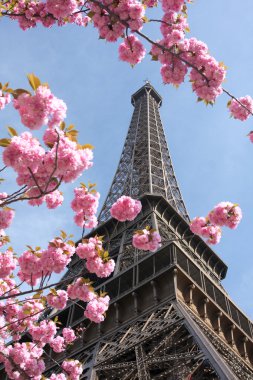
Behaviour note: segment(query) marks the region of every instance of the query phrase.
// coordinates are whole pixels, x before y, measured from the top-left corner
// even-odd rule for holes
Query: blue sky
[[[197,101],[187,81],[178,89],[162,84],[158,63],[150,61],[149,56],[133,69],[125,63],[118,61],[117,44],[110,44],[98,39],[97,33],[92,26],[85,28],[70,26],[49,29],[39,28],[24,32],[13,22],[5,19],[0,22],[1,40],[0,82],[10,81],[13,87],[27,87],[26,74],[32,72],[48,83],[56,96],[63,99],[68,105],[68,123],[74,123],[80,132],[80,142],[95,145],[94,167],[83,176],[82,181],[96,182],[101,195],[101,204],[106,195],[116,169],[133,110],[130,101],[130,95],[143,85],[143,81],[148,78],[163,98],[161,114],[177,178],[190,216],[205,215],[217,203],[224,200],[240,203],[244,218],[236,231],[225,231],[221,243],[214,249],[230,267],[224,285],[231,298],[252,318],[253,264],[252,251],[253,209],[252,191],[253,187],[252,165],[253,147],[245,135],[252,129],[252,118],[244,123],[230,119],[226,106],[228,100],[225,95],[220,97],[214,107],[207,107]],[[192,35],[208,44],[211,54],[228,66],[227,80],[224,86],[237,96],[253,95],[253,88],[251,79],[253,55],[252,43],[253,27],[252,18],[253,0],[244,0],[242,8],[236,0],[226,1],[213,0],[209,2],[197,1],[189,7],[189,19]],[[74,184],[65,188],[65,205],[50,213],[45,207],[35,208],[18,205],[16,217],[9,231],[16,253],[22,253],[26,244],[46,246],[46,242],[62,229],[74,234],[77,240],[80,236],[80,230],[72,223],[72,213],[69,207]],[[6,137],[5,126],[10,125],[21,131],[21,123],[10,107],[0,114],[2,137]],[[158,23],[147,28],[154,38],[160,38]],[[12,173],[9,173],[6,185],[2,185],[1,192],[14,186]]]

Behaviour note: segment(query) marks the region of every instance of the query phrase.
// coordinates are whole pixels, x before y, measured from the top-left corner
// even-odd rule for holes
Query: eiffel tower
[[[237,380],[253,380],[253,324],[233,302],[220,283],[226,276],[227,266],[201,238],[193,234],[189,228],[189,218],[174,172],[159,112],[163,100],[150,83],[146,82],[131,98],[134,111],[117,170],[107,197],[100,213],[98,227],[85,237],[104,235],[105,245],[116,262],[116,270],[110,278],[96,281],[96,291],[107,292],[112,300],[104,322],[100,324],[90,323],[83,315],[84,302],[69,303],[62,312],[52,311],[50,317],[58,316],[63,326],[82,327],[86,328],[81,337],[76,340],[73,346],[64,353],[55,354],[48,347],[47,355],[51,357],[47,364],[47,375],[58,370],[56,363],[67,357],[77,359],[83,363],[84,372],[81,379],[90,380],[141,380],[160,379],[183,380]],[[110,217],[110,206],[123,194],[140,199],[142,203],[142,211],[134,221],[121,223]],[[158,230],[162,238],[162,246],[156,253],[143,252],[134,248],[131,243],[133,232],[137,229],[143,229],[147,224]],[[85,275],[85,266],[75,255],[64,278],[67,279],[75,274]]]

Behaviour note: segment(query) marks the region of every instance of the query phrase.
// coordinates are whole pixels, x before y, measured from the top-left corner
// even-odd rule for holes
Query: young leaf
[[[28,74],[27,76],[29,83],[33,89],[35,92],[36,90],[41,84],[41,83],[40,79],[33,74]]]
[[[60,233],[61,231],[61,235],[62,239],[66,239],[67,237],[67,235],[65,231],[61,230]]]
[[[82,145],[82,149],[87,149],[85,148],[93,150],[94,148],[94,146],[90,144],[84,144],[86,145]]]
[[[0,139],[0,146],[2,147],[6,147],[11,143],[11,139],[7,138],[2,138],[4,139]]]
[[[18,135],[17,131],[13,128],[9,126],[7,128],[9,133],[11,137],[15,136],[19,136]]]

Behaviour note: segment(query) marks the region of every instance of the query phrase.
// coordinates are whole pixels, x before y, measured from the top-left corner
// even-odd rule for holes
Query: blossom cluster
[[[183,82],[188,71],[190,68],[190,80],[193,90],[197,95],[200,100],[203,100],[207,103],[213,103],[222,92],[222,82],[224,81],[226,72],[224,65],[218,62],[209,54],[207,45],[195,38],[186,39],[184,30],[187,26],[183,18],[179,18],[170,12],[169,15],[165,14],[166,19],[170,19],[174,28],[170,26],[167,27],[163,25],[161,29],[164,38],[157,43],[161,46],[165,46],[166,50],[161,48],[157,45],[153,45],[151,51],[153,58],[158,60],[162,63],[161,73],[164,83],[169,83],[178,86]]]
[[[23,375],[25,374],[25,376],[32,379],[37,380],[41,379],[42,374],[46,368],[45,363],[42,357],[43,353],[43,348],[31,342],[27,342],[25,343],[16,343],[3,347],[1,346],[0,362],[3,363],[9,379],[18,380],[24,379]],[[68,375],[68,379],[74,380],[78,380],[82,372],[82,366],[80,362],[76,360],[65,360],[61,365],[62,369],[64,370],[65,374],[55,375],[51,375],[50,380],[66,380]],[[20,368],[20,374],[18,369],[18,368]],[[42,331],[43,334],[46,331]]]
[[[231,114],[234,118],[243,121],[247,120],[249,117],[253,112],[253,99],[249,96],[247,94],[247,96],[238,99],[240,103],[234,99],[233,100],[228,102],[228,107]]]
[[[29,204],[33,206],[40,205],[45,201],[48,208],[52,209],[61,205],[63,201],[63,195],[57,188],[61,180],[66,183],[74,181],[77,178],[86,170],[92,166],[93,153],[89,147],[80,147],[76,142],[71,140],[59,131],[59,139],[53,142],[53,147],[48,152],[44,149],[36,138],[34,138],[30,132],[24,132],[19,136],[13,136],[3,152],[3,160],[5,165],[12,168],[17,174],[17,182],[19,186],[27,185],[28,189],[24,198],[29,200]],[[12,213],[9,211],[3,213],[2,219],[9,220]],[[44,133],[50,135],[52,140],[52,135],[57,135],[56,131],[48,130]],[[0,228],[8,228],[3,226]]]
[[[8,87],[8,83],[4,85],[0,84],[0,104],[4,98],[8,103],[12,94],[14,108],[18,110],[23,124],[31,130],[40,129],[43,125],[47,126],[43,134],[43,140],[47,148],[44,148],[31,132],[24,132],[19,135],[13,127],[7,127],[11,138],[1,139],[0,145],[4,148],[2,156],[5,166],[13,169],[17,173],[16,183],[26,189],[20,193],[16,192],[20,200],[27,200],[31,206],[39,206],[45,202],[49,209],[53,209],[61,205],[64,199],[62,192],[58,189],[62,181],[68,183],[74,181],[93,165],[92,145],[79,145],[77,139],[77,132],[72,124],[65,130],[64,120],[67,108],[64,102],[53,94],[47,84],[42,84],[39,78],[33,74],[29,74],[28,79],[31,86],[34,91],[34,95],[23,89],[14,90]],[[9,227],[14,217],[14,211],[6,206],[13,201],[12,196],[1,192],[0,197],[2,205],[0,212],[0,229],[5,229]],[[96,223],[95,217],[91,216],[90,221],[85,223],[93,227]],[[20,6],[29,7],[28,2],[21,1]],[[80,211],[77,217],[79,224],[83,218]],[[54,5],[61,8],[63,5],[61,1],[57,6],[55,1]]]
[[[50,127],[58,126],[66,117],[66,112],[67,108],[65,103],[61,100],[57,98],[52,94],[50,89],[46,86],[41,85],[36,89],[34,97],[24,92],[18,96],[18,98],[13,100],[14,108],[18,110],[19,114],[20,114],[22,123],[27,127],[32,130],[39,129],[44,125],[48,125]]]
[[[18,278],[31,286],[31,293],[40,280],[40,289],[53,273],[61,273],[70,262],[75,250],[75,243],[62,231],[61,236],[50,241],[46,249],[30,247],[17,258],[10,247],[0,253],[0,294],[5,301],[0,301],[0,362],[4,364],[9,379],[22,380],[23,376],[39,380],[46,366],[41,356],[42,348],[48,344],[56,354],[63,351],[76,339],[75,331],[64,327],[60,335],[55,321],[44,319],[44,312],[51,308],[62,310],[66,307],[69,298],[87,302],[84,316],[97,323],[103,322],[109,303],[109,296],[95,294],[91,285],[79,278],[65,290],[51,289],[49,295],[43,296],[43,290],[39,290],[32,298],[20,299],[22,293],[13,278],[13,272],[18,268]],[[64,102],[53,95],[47,85],[41,84],[38,78],[31,74],[27,77],[35,94],[22,89],[14,90],[8,89],[8,84],[1,86],[0,100],[1,108],[8,103],[12,93],[14,107],[19,113],[23,124],[31,130],[39,129],[45,125],[43,136],[44,148],[29,130],[18,135],[14,128],[7,127],[11,138],[1,140],[4,164],[16,172],[18,185],[23,187],[20,200],[27,200],[30,205],[39,207],[44,201],[51,210],[63,203],[63,196],[58,188],[61,182],[72,182],[86,170],[92,166],[92,147],[88,145],[81,146],[77,141],[77,131],[71,126],[65,129],[66,106]],[[97,223],[96,214],[100,195],[91,184],[87,188],[82,184],[80,188],[75,188],[75,197],[71,205],[76,214],[75,221],[82,227],[93,228]],[[113,272],[115,264],[100,243],[100,249],[96,248],[86,261],[87,269],[101,277],[107,277]],[[4,230],[9,227],[14,216],[14,210],[8,207],[9,202],[15,194],[0,193],[0,247],[10,241]],[[76,361],[65,361],[62,365],[63,373],[56,375],[52,374],[49,380],[58,379],[78,380],[82,371],[82,365]],[[61,17],[68,0],[59,2],[46,1],[51,12]],[[15,5],[26,7],[26,15],[19,19],[30,18],[28,6],[36,8],[38,2],[20,2]],[[29,331],[33,346],[39,350],[32,351],[30,343],[22,343],[17,342]],[[84,255],[86,241],[79,247],[80,255]],[[11,339],[14,343],[6,345]],[[39,16],[34,14],[35,19]]]
[[[81,187],[73,189],[75,195],[71,205],[72,208],[75,213],[74,220],[77,225],[81,227],[88,228],[92,228],[96,227],[97,223],[97,219],[95,215],[97,211],[98,207],[100,195],[92,186],[86,187],[83,183]]]
[[[131,34],[125,38],[123,43],[120,44],[119,49],[119,56],[120,60],[130,63],[133,66],[138,63],[140,63],[145,56],[146,51],[143,45],[135,35]]]
[[[20,269],[18,273],[19,278],[29,284],[34,285],[39,281],[37,280],[44,276],[49,275],[54,272],[59,273],[63,271],[71,260],[71,258],[75,252],[75,247],[73,241],[65,242],[60,238],[54,238],[48,245],[47,249],[43,250],[39,249],[35,250],[30,249],[24,252],[18,259]]]
[[[68,298],[68,295],[66,291],[64,290],[59,290],[51,289],[49,294],[47,296],[47,304],[52,307],[60,310],[64,309],[66,306]]]
[[[148,20],[145,14],[145,7],[153,7],[158,4],[158,0],[117,0],[112,3],[108,0],[89,1],[79,0],[35,0],[31,2],[21,0],[17,0],[14,5],[10,2],[6,2],[1,9],[2,13],[19,22],[20,27],[24,30],[34,27],[39,23],[49,28],[56,23],[61,26],[67,23],[73,23],[83,26],[87,26],[88,22],[92,22],[95,28],[98,29],[99,37],[109,42],[114,42],[121,38],[125,40],[119,45],[119,58],[133,65],[139,63],[144,57],[146,53],[145,47],[136,35],[142,28],[145,22],[158,20]],[[226,67],[209,54],[207,45],[195,38],[185,39],[185,32],[189,30],[186,7],[190,0],[160,0],[163,12],[160,27],[163,38],[155,42],[144,36],[151,43],[151,54],[154,60],[158,60],[162,63],[161,74],[164,83],[178,86],[183,82],[188,71],[192,88],[199,100],[203,100],[207,104],[213,104],[218,96],[223,92],[222,84],[225,79]],[[41,85],[37,90],[35,95],[24,94],[14,103],[23,115],[22,119],[25,124],[34,129],[38,128],[40,123],[48,116],[41,109],[40,104],[50,97],[50,90]],[[251,98],[247,96],[238,100],[234,99],[228,104],[232,116],[245,121],[252,112],[253,107]],[[53,108],[50,123],[55,126],[65,112],[65,106],[63,102],[54,97]],[[0,94],[0,109],[4,107],[10,100],[9,94]],[[28,109],[32,109],[32,115],[27,114]],[[132,33],[128,36],[128,29]],[[55,106],[57,111],[54,117]],[[37,118],[32,117],[37,114]],[[246,108],[242,107],[242,103]]]
[[[133,236],[132,243],[134,247],[141,250],[154,252],[158,250],[161,246],[161,238],[159,234],[156,230],[149,228],[151,227],[147,227],[142,230],[136,230]]]
[[[45,27],[49,28],[56,23],[61,26],[67,23],[74,23],[81,26],[86,26],[89,19],[87,16],[83,16],[81,12],[75,13],[79,10],[78,6],[82,6],[84,3],[84,1],[78,0],[48,0],[45,2],[40,0],[36,0],[27,2],[22,0],[16,1],[14,7],[11,2],[6,2],[2,10],[6,11],[10,10],[12,14],[11,18],[18,21],[20,28],[24,30],[35,27],[40,23]]]
[[[96,29],[97,27],[100,37],[104,39],[109,42],[114,42],[123,35],[126,25],[132,31],[137,31],[141,29],[144,23],[143,19],[145,12],[144,5],[137,0],[119,0],[112,3],[108,0],[101,0],[100,4],[94,3],[91,1],[86,3],[93,13],[92,18],[93,24]]]
[[[85,316],[92,321],[96,323],[101,323],[105,317],[105,313],[109,307],[109,303],[110,299],[108,295],[105,296],[96,294],[89,280],[82,278],[78,278],[74,283],[68,286],[67,290],[69,298],[74,299],[78,299],[88,303],[84,312],[84,316]]]
[[[81,243],[79,243],[76,249],[76,254],[82,259],[86,259],[86,266],[87,270],[91,273],[95,273],[99,278],[107,277],[114,271],[115,265],[114,260],[109,258],[109,253],[103,249],[102,244],[102,238],[97,236],[87,239],[83,239]]]
[[[131,197],[122,195],[114,204],[113,204],[110,210],[111,216],[121,222],[134,220],[136,217],[140,212],[142,208],[141,202],[137,200],[132,199]]]
[[[217,205],[211,210],[206,218],[202,217],[197,217],[192,220],[190,227],[191,231],[207,239],[207,243],[212,244],[216,244],[220,242],[221,236],[221,227],[225,226],[231,229],[235,229],[241,221],[242,217],[242,212],[239,206],[230,202],[222,202]]]

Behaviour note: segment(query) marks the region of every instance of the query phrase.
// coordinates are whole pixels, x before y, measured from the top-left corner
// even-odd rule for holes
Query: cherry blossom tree
[[[196,94],[199,101],[213,105],[218,96],[225,94],[229,97],[228,106],[231,116],[242,121],[253,115],[253,100],[249,95],[239,98],[233,95],[222,86],[226,76],[226,66],[210,55],[208,47],[205,43],[194,38],[185,38],[189,28],[187,17],[189,0],[144,0],[119,0],[115,2],[108,0],[44,0],[27,1],[23,0],[1,0],[1,15],[17,22],[24,31],[30,28],[34,28],[39,23],[48,28],[54,25],[62,26],[68,24],[76,24],[84,28],[91,24],[97,29],[99,38],[104,39],[108,42],[124,41],[120,43],[118,50],[120,59],[133,65],[140,63],[148,52],[142,41],[148,42],[152,60],[158,61],[161,65],[160,70],[164,84],[171,84],[177,87],[184,82],[188,73],[193,90]],[[154,22],[160,26],[161,37],[157,42],[145,33],[145,24]],[[158,19],[148,18],[147,13],[158,5],[162,8],[162,17]],[[4,108],[10,100],[6,89],[2,89],[0,100],[0,108]],[[34,123],[33,129],[37,129],[35,121],[28,121],[30,127]],[[17,107],[23,107],[17,101]],[[51,124],[54,123],[53,114]],[[40,115],[42,119],[47,116]]]
[[[75,188],[71,207],[74,213],[74,221],[81,229],[82,240],[76,247],[74,241],[64,231],[49,242],[46,249],[28,246],[26,251],[17,256],[11,247],[0,253],[0,362],[4,364],[5,370],[10,379],[40,379],[46,367],[42,356],[45,352],[44,347],[48,344],[54,352],[59,353],[65,350],[77,337],[76,332],[69,327],[64,327],[60,332],[56,320],[49,320],[48,311],[53,308],[63,310],[69,302],[83,301],[87,306],[83,310],[84,316],[93,323],[101,323],[109,306],[110,295],[96,293],[89,278],[84,278],[74,275],[67,279],[48,285],[52,273],[63,273],[75,252],[85,263],[87,272],[92,273],[101,278],[105,278],[111,275],[115,267],[115,262],[110,257],[108,251],[103,248],[103,237],[97,236],[84,240],[85,229],[95,228],[97,224],[96,216],[100,195],[95,188],[95,184],[82,184]],[[49,209],[55,209],[63,204],[63,195],[60,190],[61,184],[75,181],[93,165],[93,153],[91,144],[81,145],[78,141],[78,133],[72,124],[68,128],[64,121],[67,109],[66,104],[51,93],[48,84],[42,82],[32,73],[28,78],[31,90],[10,88],[8,84],[2,85],[6,105],[12,101],[13,108],[19,113],[22,125],[32,131],[39,129],[44,130],[41,142],[26,130],[19,135],[14,128],[8,127],[9,137],[1,138],[0,145],[3,149],[2,154],[4,165],[1,172],[10,169],[15,173],[18,189],[11,194],[0,193],[0,247],[8,244],[10,240],[5,231],[11,224],[16,212],[9,206],[18,202],[27,203],[31,206],[40,206],[44,201]],[[141,202],[128,197],[123,196],[112,206],[111,215],[119,221],[132,220],[141,212]],[[82,365],[76,360],[65,360],[60,365],[62,373],[50,375],[50,379],[69,379],[77,380],[82,372]],[[29,333],[28,342],[19,343],[21,337],[27,337]],[[24,282],[28,286],[28,290],[23,290],[21,286]],[[152,245],[152,252],[160,247]]]
[[[85,240],[85,231],[98,225],[96,215],[100,196],[94,185],[81,183],[75,190],[71,207],[74,213],[74,221],[81,229],[82,240],[76,247],[72,237],[63,231],[48,243],[46,248],[28,246],[26,251],[17,257],[10,247],[0,254],[0,359],[9,378],[18,380],[31,379],[40,380],[46,364],[42,358],[46,344],[55,352],[63,352],[76,338],[79,333],[66,326],[60,333],[57,322],[46,317],[51,308],[63,310],[69,300],[75,302],[80,300],[86,303],[83,315],[93,323],[103,322],[110,300],[109,295],[96,293],[89,278],[75,276],[47,285],[52,273],[61,273],[70,262],[75,252],[85,263],[87,271],[101,278],[109,277],[114,270],[115,264],[108,251],[103,248],[103,238],[98,235]],[[250,96],[236,97],[223,87],[227,67],[211,56],[205,43],[193,38],[186,38],[189,27],[187,19],[188,0],[146,0],[113,0],[48,0],[44,1],[2,0],[0,4],[1,17],[9,17],[13,22],[17,22],[22,30],[33,28],[39,23],[48,28],[54,25],[76,24],[83,28],[91,24],[97,29],[99,37],[109,42],[119,41],[119,58],[133,66],[141,62],[149,51],[152,59],[159,63],[163,82],[177,87],[185,81],[187,74],[198,100],[212,106],[219,95],[225,94],[229,97],[228,108],[233,117],[243,121],[253,114],[253,101]],[[31,89],[12,89],[8,83],[0,85],[0,109],[13,105],[26,129],[19,136],[14,128],[8,127],[10,137],[5,137],[0,140],[4,165],[1,171],[12,169],[15,173],[18,189],[11,194],[0,193],[0,247],[8,244],[10,240],[5,231],[10,226],[15,215],[13,204],[19,202],[39,207],[44,202],[50,210],[62,205],[61,185],[75,181],[93,165],[92,145],[78,143],[78,132],[73,125],[67,126],[64,121],[67,110],[66,104],[52,93],[47,83],[43,83],[34,74],[27,75]],[[191,224],[191,231],[203,237],[211,244],[217,244],[221,237],[221,227],[236,228],[242,216],[239,206],[230,202],[221,202],[204,218],[195,218]],[[141,202],[123,195],[112,207],[110,215],[120,222],[134,220],[141,210]],[[161,237],[151,226],[134,233],[132,243],[137,249],[155,252],[161,245]],[[78,380],[82,371],[82,365],[76,360],[66,360],[60,365],[62,373],[50,375],[50,380]],[[152,22],[160,27],[161,37],[157,42],[145,33],[145,25]],[[163,14],[159,20],[147,16],[159,4]],[[32,131],[45,128],[41,142],[33,136]],[[29,334],[29,342],[20,343],[20,338]],[[29,284],[29,290],[21,291],[21,283]],[[253,135],[250,131],[249,138],[253,142]],[[12,273],[17,273],[15,281]],[[143,41],[149,46],[149,50],[144,45]]]

